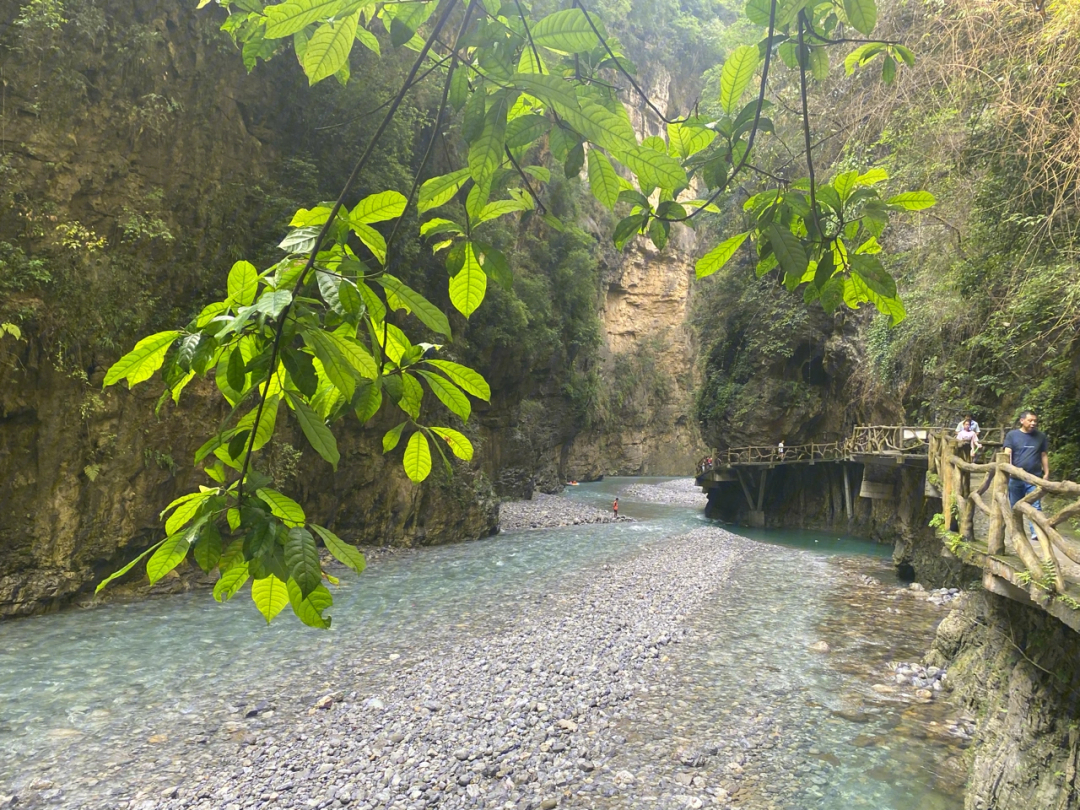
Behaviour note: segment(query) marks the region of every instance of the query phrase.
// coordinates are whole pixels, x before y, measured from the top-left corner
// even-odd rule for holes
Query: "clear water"
[[[237,716],[235,707],[287,695],[296,704],[333,686],[338,671],[377,683],[384,661],[419,657],[455,633],[498,627],[509,609],[567,583],[600,563],[633,554],[668,537],[708,523],[697,509],[634,502],[620,495],[620,512],[636,521],[511,533],[474,542],[390,555],[336,590],[332,631],[313,631],[285,615],[268,627],[242,596],[222,607],[202,593],[0,623],[0,794],[62,782],[64,806],[90,806],[105,799],[118,776],[135,765],[151,780],[167,782],[194,741],[202,742]],[[816,532],[738,532],[765,542],[747,570],[693,622],[723,632],[700,634],[706,641],[677,650],[668,694],[644,697],[642,722],[627,735],[643,743],[671,734],[670,723],[689,718],[704,734],[723,734],[739,711],[772,712],[805,748],[827,752],[830,784],[807,796],[806,807],[955,810],[963,804],[934,790],[933,766],[953,750],[925,730],[943,717],[944,707],[911,708],[869,689],[883,678],[886,659],[913,660],[925,649],[936,614],[896,619],[887,606],[855,601],[842,583],[856,570],[887,578],[887,549],[864,541]],[[569,495],[605,508],[626,484],[669,479],[611,479],[570,489]],[[852,704],[865,708],[869,719],[856,724],[836,720],[835,709]],[[837,650],[827,665],[806,646],[823,637]],[[744,808],[769,807],[770,798],[747,796]]]

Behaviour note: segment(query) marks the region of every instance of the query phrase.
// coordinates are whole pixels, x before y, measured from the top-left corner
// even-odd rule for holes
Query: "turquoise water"
[[[511,533],[473,542],[390,555],[335,590],[334,627],[329,633],[311,630],[285,615],[268,628],[243,596],[223,606],[202,593],[0,623],[0,795],[63,774],[65,807],[91,806],[104,797],[111,765],[148,758],[155,763],[183,756],[184,746],[235,716],[235,708],[285,692],[294,700],[325,690],[344,669],[352,680],[379,679],[381,661],[420,656],[450,633],[498,629],[508,605],[538,597],[596,566],[663,543],[664,538],[710,523],[695,509],[637,502],[620,494],[621,512],[635,521]],[[886,548],[856,539],[818,532],[738,532],[769,543],[756,571],[738,579],[739,601],[723,598],[694,620],[725,627],[716,644],[687,649],[684,677],[694,685],[686,704],[699,722],[713,722],[718,734],[731,707],[763,705],[751,681],[717,675],[751,661],[763,671],[790,669],[798,705],[830,706],[853,695],[872,701],[873,672],[837,673],[806,652],[806,641],[819,638],[831,615],[860,641],[851,656],[917,655],[928,640],[926,627],[882,627],[872,611],[848,608],[836,588],[836,567],[843,562],[887,578]],[[878,745],[835,751],[846,775],[835,791],[816,796],[805,807],[848,808],[857,793],[873,799],[875,808],[904,810],[929,797],[931,807],[951,810],[962,805],[933,791],[932,778],[897,770],[899,785],[880,780],[863,789],[857,777],[872,767],[886,767],[892,757]],[[606,508],[624,486],[668,479],[611,479],[570,489],[568,495]],[[926,763],[945,755],[928,742],[912,739],[904,744]],[[814,728],[821,718],[788,706],[787,722]],[[801,577],[809,589],[799,597],[779,585]],[[884,703],[880,722],[889,729],[900,724]],[[661,725],[639,729],[642,737],[665,733]],[[776,552],[775,543],[800,550],[795,556]],[[842,735],[821,738],[833,750]],[[882,639],[883,632],[907,637]]]

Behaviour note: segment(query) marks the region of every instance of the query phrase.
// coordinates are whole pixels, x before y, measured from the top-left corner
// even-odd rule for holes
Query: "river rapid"
[[[675,808],[957,810],[963,806],[960,757],[971,730],[940,691],[917,692],[901,665],[919,660],[946,610],[896,581],[883,546],[830,534],[784,531],[752,532],[707,522],[687,481],[619,478],[571,488],[567,498],[589,514],[620,497],[620,522],[513,531],[473,543],[378,555],[362,577],[344,577],[335,594],[333,630],[313,631],[284,614],[268,628],[244,594],[222,607],[201,593],[0,623],[0,808],[428,808]]]

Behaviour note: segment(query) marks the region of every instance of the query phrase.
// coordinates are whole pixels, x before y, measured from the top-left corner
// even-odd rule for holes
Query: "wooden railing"
[[[940,476],[944,515],[950,516],[955,505],[957,516],[956,524],[960,542],[970,544],[976,542],[975,521],[978,512],[987,517],[988,524],[984,567],[989,567],[990,558],[1004,557],[1011,551],[1022,563],[1026,571],[1008,579],[1022,586],[1033,583],[1045,593],[1066,595],[1067,602],[1076,600],[1067,594],[1076,592],[1076,577],[1067,577],[1062,573],[1065,559],[1080,566],[1080,548],[1063,537],[1058,528],[1066,521],[1080,514],[1080,484],[1069,481],[1050,481],[1013,466],[1005,452],[996,453],[990,462],[974,463],[967,459],[968,451],[966,444],[957,442],[951,434],[943,432],[931,437],[929,473]],[[1039,510],[1033,505],[1050,495],[1076,498],[1053,514]],[[1025,497],[1010,505],[1008,489],[1010,476],[1034,487]],[[1030,523],[1037,539],[1039,553],[1035,550],[1024,525],[1025,519]]]
[[[716,464],[777,463],[799,461],[826,460],[841,458],[844,454],[845,442],[829,442],[787,446],[781,451],[777,445],[735,448],[719,452],[713,456]]]

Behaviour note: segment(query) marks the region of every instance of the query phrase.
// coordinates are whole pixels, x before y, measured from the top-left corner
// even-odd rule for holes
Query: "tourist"
[[[619,506],[618,497],[615,497],[613,504],[613,511],[614,519],[617,520],[618,518],[618,514]]]
[[[786,450],[784,441],[782,440],[778,443],[777,452],[780,461],[783,462]]]
[[[1020,414],[1020,428],[1009,431],[1004,440],[1003,449],[1009,457],[1011,464],[1033,475],[1048,479],[1050,475],[1048,457],[1048,443],[1046,434],[1037,430],[1038,419],[1036,414],[1028,409]],[[1036,489],[1035,484],[1030,484],[1018,478],[1011,477],[1009,483],[1009,500],[1012,506]],[[1034,528],[1029,522],[1029,527],[1032,541],[1037,539]],[[1041,511],[1041,499],[1034,502],[1033,506]]]
[[[955,438],[958,443],[970,443],[972,459],[982,444],[978,440],[978,434],[974,427],[977,423],[973,422],[970,417],[966,417],[958,426]]]
[[[981,431],[980,426],[971,414],[968,414],[963,417],[956,427],[956,432],[959,433],[964,427],[965,422],[970,422],[970,430],[974,432],[977,436]]]

